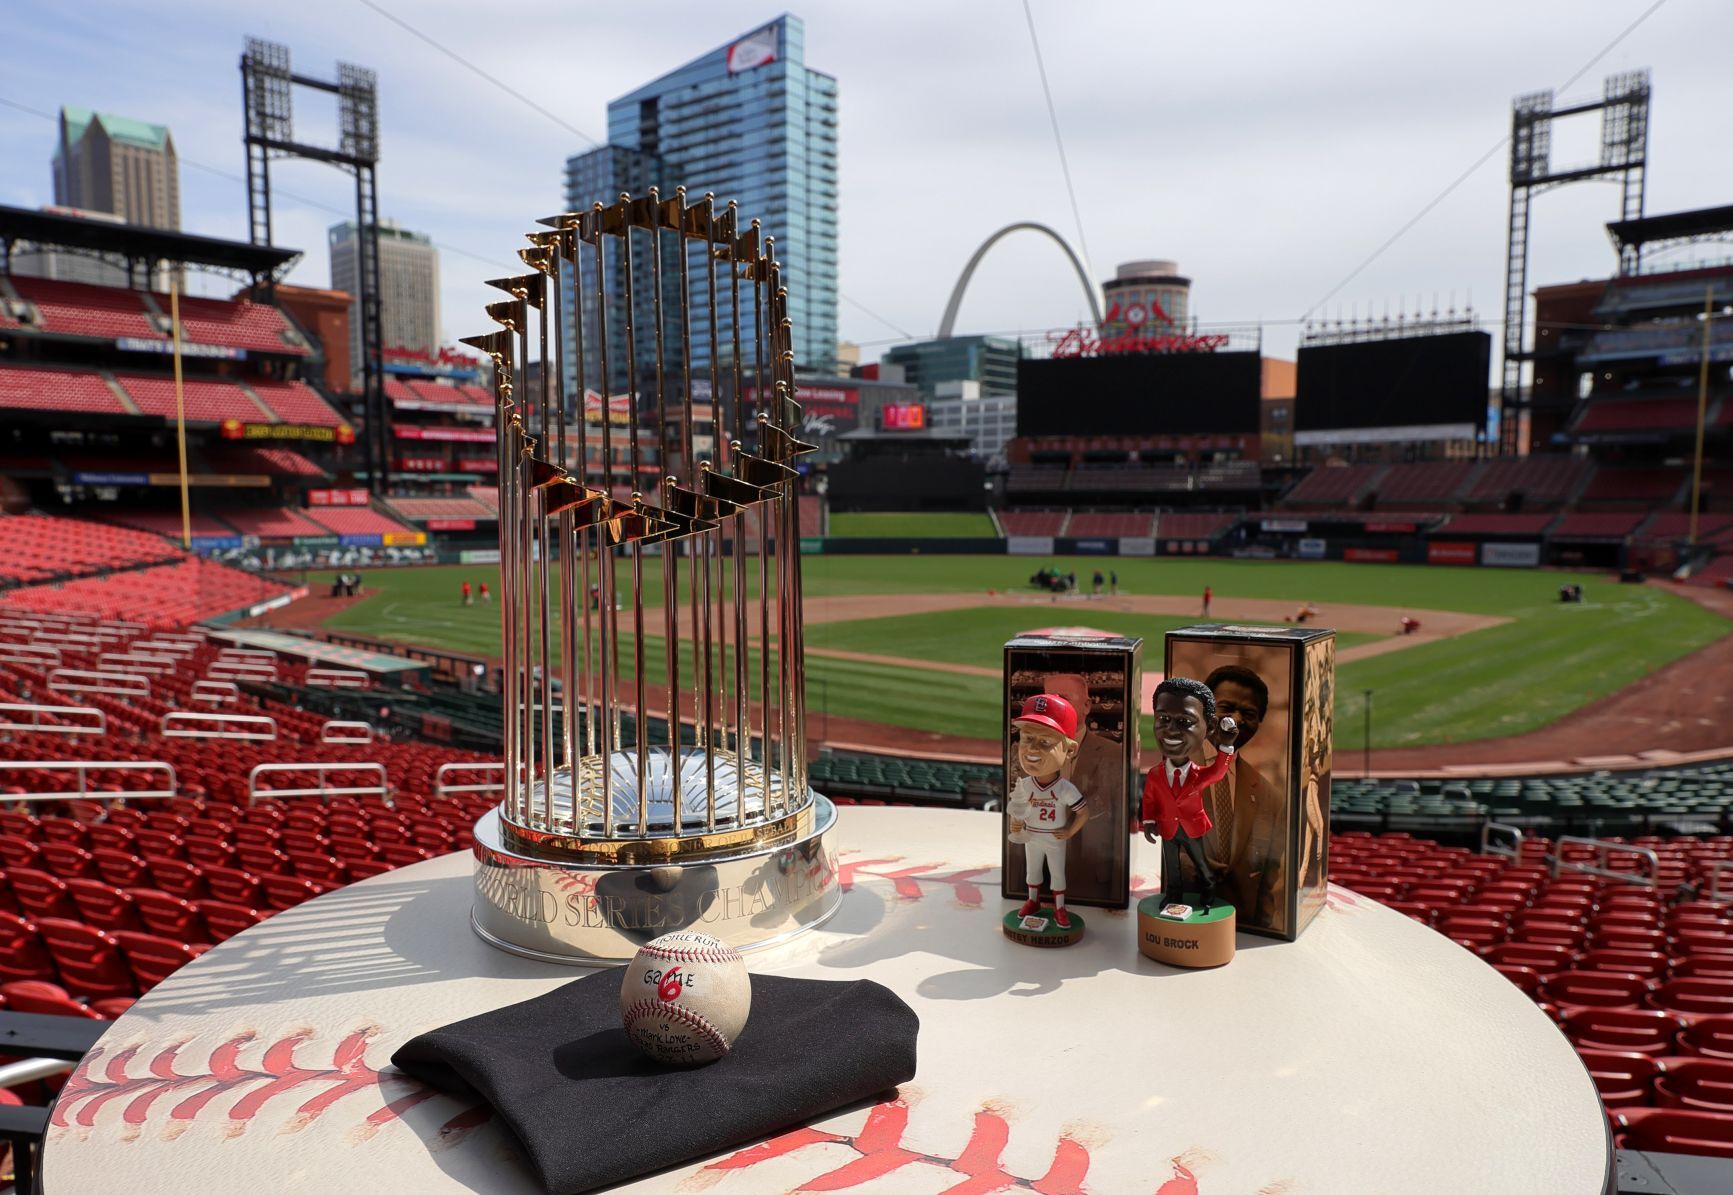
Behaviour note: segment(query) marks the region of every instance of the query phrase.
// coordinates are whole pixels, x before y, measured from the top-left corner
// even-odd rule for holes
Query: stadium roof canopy
[[[47,249],[62,249],[114,258],[144,274],[160,263],[205,267],[213,270],[249,276],[255,281],[280,279],[301,258],[301,251],[212,238],[168,230],[87,218],[68,214],[0,205],[0,266],[8,266],[10,254],[21,244]]]
[[[1681,243],[1725,239],[1733,240],[1733,204],[1607,223],[1606,227],[1617,249],[1642,247],[1667,243]]]

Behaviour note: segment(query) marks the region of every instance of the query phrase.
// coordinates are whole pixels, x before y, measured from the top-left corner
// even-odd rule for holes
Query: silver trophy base
[[[769,847],[745,847],[718,856],[658,864],[608,864],[578,859],[534,857],[507,843],[497,808],[483,816],[475,826],[475,895],[471,919],[474,931],[491,945],[536,960],[570,965],[597,966],[628,962],[642,945],[668,931],[698,929],[744,952],[774,945],[825,922],[842,899],[832,833],[837,819],[832,803],[813,793],[811,830],[801,837]]]

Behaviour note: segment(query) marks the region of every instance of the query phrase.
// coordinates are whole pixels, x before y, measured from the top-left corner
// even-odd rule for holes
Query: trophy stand
[[[835,808],[808,785],[795,457],[813,448],[797,440],[791,327],[772,240],[707,195],[695,203],[649,194],[546,219],[519,253],[532,272],[490,283],[513,297],[487,306],[500,330],[463,341],[492,357],[497,411],[506,780],[502,802],[476,824],[474,930],[492,945],[533,958],[576,965],[619,962],[662,933],[695,927],[743,951],[776,943],[826,920],[841,901],[832,838]],[[582,399],[568,430],[565,384]]]

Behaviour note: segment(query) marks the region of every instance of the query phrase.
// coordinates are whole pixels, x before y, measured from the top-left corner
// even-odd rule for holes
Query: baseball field
[[[1306,604],[1316,609],[1313,624],[1338,630],[1338,747],[1361,747],[1365,692],[1373,698],[1372,746],[1390,751],[1532,735],[1601,713],[1580,755],[1688,745],[1695,722],[1712,720],[1711,734],[1724,738],[1724,710],[1696,709],[1694,694],[1727,686],[1701,676],[1733,647],[1728,613],[1660,585],[1627,585],[1597,574],[1420,566],[1188,559],[812,555],[805,558],[810,727],[818,737],[857,741],[875,729],[884,745],[973,743],[996,753],[1002,644],[1016,633],[1056,626],[1083,626],[1144,638],[1146,669],[1160,669],[1162,633],[1201,621],[1201,591],[1214,590],[1210,621],[1279,623]],[[498,592],[497,570],[483,565],[368,571],[359,600],[312,598],[278,622],[315,623],[392,640],[497,657],[501,633],[497,605],[461,605],[462,581]],[[661,669],[660,569],[646,559],[646,662],[652,676]],[[1031,588],[1027,578],[1044,563],[1078,573],[1082,594],[1055,598]],[[1095,568],[1118,577],[1118,593],[1089,594]],[[1558,588],[1569,581],[1584,585],[1582,604],[1560,604]],[[1646,741],[1677,722],[1683,728],[1668,741]],[[1419,620],[1418,632],[1400,634],[1403,616]],[[313,574],[315,595],[327,589],[329,574]],[[1638,711],[1634,721],[1618,714],[1621,698]]]

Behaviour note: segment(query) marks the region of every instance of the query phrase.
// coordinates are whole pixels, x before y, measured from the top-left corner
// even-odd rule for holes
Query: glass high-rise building
[[[784,268],[797,369],[827,373],[834,368],[837,338],[837,82],[804,65],[804,27],[799,18],[786,14],[612,102],[608,108],[609,145],[568,159],[565,176],[568,211],[615,201],[623,190],[638,195],[656,184],[665,198],[684,185],[689,202],[713,192],[719,211],[730,199],[737,201],[742,224],[757,218]],[[692,367],[696,392],[707,382],[712,359],[705,329],[708,313],[706,267],[698,245],[689,244],[687,270],[693,297]],[[642,329],[652,326],[649,254],[638,251],[633,264],[634,322]],[[623,348],[624,280],[614,274],[606,284],[610,349]],[[664,242],[663,288],[680,285],[680,263],[671,237]],[[625,364],[619,351],[610,351],[607,390],[615,394],[626,388]],[[751,312],[745,312],[744,365],[751,367]],[[718,274],[719,314],[726,320],[726,271]],[[664,338],[673,351],[664,361],[677,370],[678,334]],[[594,329],[596,299],[585,295],[585,323]],[[732,345],[723,335],[718,366],[731,357]],[[645,386],[648,362],[640,360],[637,385]]]

